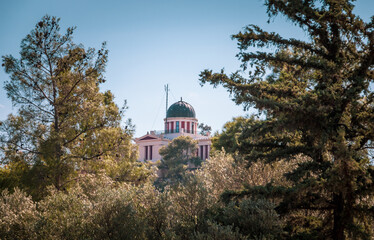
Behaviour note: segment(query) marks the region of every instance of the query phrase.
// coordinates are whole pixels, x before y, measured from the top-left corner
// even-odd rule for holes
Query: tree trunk
[[[344,229],[345,229],[344,222],[343,212],[344,208],[344,200],[341,193],[339,194],[334,194],[333,199],[334,204],[335,206],[333,212],[334,219],[333,228],[333,239],[336,240],[345,240]]]

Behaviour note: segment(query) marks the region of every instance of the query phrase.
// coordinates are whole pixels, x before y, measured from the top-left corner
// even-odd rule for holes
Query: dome
[[[173,104],[168,108],[166,117],[168,118],[175,117],[185,117],[196,118],[196,115],[194,109],[189,103],[182,101],[182,98],[181,100]]]

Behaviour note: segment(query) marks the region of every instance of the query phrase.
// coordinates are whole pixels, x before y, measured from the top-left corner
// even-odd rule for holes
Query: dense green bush
[[[87,183],[78,186],[68,193],[54,192],[40,203],[40,210],[43,216],[42,231],[44,239],[143,239],[143,232],[137,212],[132,203],[132,192],[127,190],[126,186],[113,186],[114,183],[105,178],[107,185]]]
[[[65,192],[59,191],[52,189],[47,197],[38,203],[38,207],[25,193],[17,189],[11,194],[7,191],[2,192],[0,204],[0,232],[3,239],[118,239],[145,239],[145,232],[141,216],[138,212],[134,196],[137,187],[133,187],[125,184],[118,184],[105,177],[99,178],[86,178],[69,191]]]
[[[266,200],[260,199],[255,200],[249,199],[245,199],[237,203],[235,202],[230,202],[224,209],[223,207],[222,215],[217,218],[222,224],[234,226],[234,228],[239,229],[239,232],[244,235],[249,237],[251,239],[279,239],[281,234],[282,230],[281,222],[278,215],[274,209],[275,205],[271,203]]]

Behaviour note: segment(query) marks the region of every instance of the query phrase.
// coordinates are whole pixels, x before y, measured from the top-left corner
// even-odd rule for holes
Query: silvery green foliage
[[[37,211],[36,207],[36,203],[33,202],[30,196],[27,196],[25,193],[18,189],[15,189],[13,193],[9,193],[9,191],[5,190],[1,192],[0,199],[0,238],[4,240],[23,239],[37,239],[37,236],[34,230],[36,221],[40,217]]]
[[[40,203],[40,210],[43,220],[41,230],[42,235],[44,239],[139,239],[143,239],[144,233],[133,201],[134,197],[134,190],[130,185],[124,184],[117,185],[110,178],[103,176],[99,179],[93,176],[90,178],[86,178],[67,193],[52,190],[51,194]]]
[[[189,238],[194,231],[199,231],[204,223],[205,219],[204,218],[205,211],[212,205],[211,198],[209,198],[207,190],[204,188],[203,183],[193,176],[189,176],[186,180],[184,184],[180,184],[176,186],[170,190],[170,199],[171,205],[170,212],[172,227],[176,234],[183,239]]]
[[[11,194],[6,191],[2,192],[0,206],[0,232],[3,239],[145,239],[145,227],[140,223],[144,220],[139,213],[140,207],[136,199],[143,200],[142,189],[131,185],[114,183],[110,178],[103,176],[99,177],[92,175],[91,177],[86,176],[70,190],[66,192],[58,191],[51,186],[48,196],[38,203],[38,207],[25,193],[17,189]]]
[[[208,159],[203,163],[201,168],[194,173],[197,178],[202,182],[209,193],[209,197],[213,197],[217,202],[222,194],[227,190],[233,191],[242,189],[244,185],[257,186],[263,186],[271,182],[281,185],[285,185],[289,184],[283,175],[288,171],[294,168],[297,162],[305,161],[305,159],[298,157],[289,162],[283,161],[277,162],[270,164],[266,164],[262,162],[256,162],[251,164],[250,166],[238,155],[226,153],[224,149],[214,152],[210,159]]]
[[[214,222],[208,221],[207,226],[208,224],[208,230],[206,233],[196,232],[193,239],[196,240],[243,240],[248,239],[248,238],[238,232],[238,230],[234,230],[232,226],[225,226]]]

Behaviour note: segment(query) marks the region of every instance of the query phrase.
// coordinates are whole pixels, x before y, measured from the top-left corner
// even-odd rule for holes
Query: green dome
[[[185,117],[196,118],[196,115],[193,107],[189,104],[188,103],[181,100],[171,105],[168,109],[167,114],[167,118],[176,117]]]

